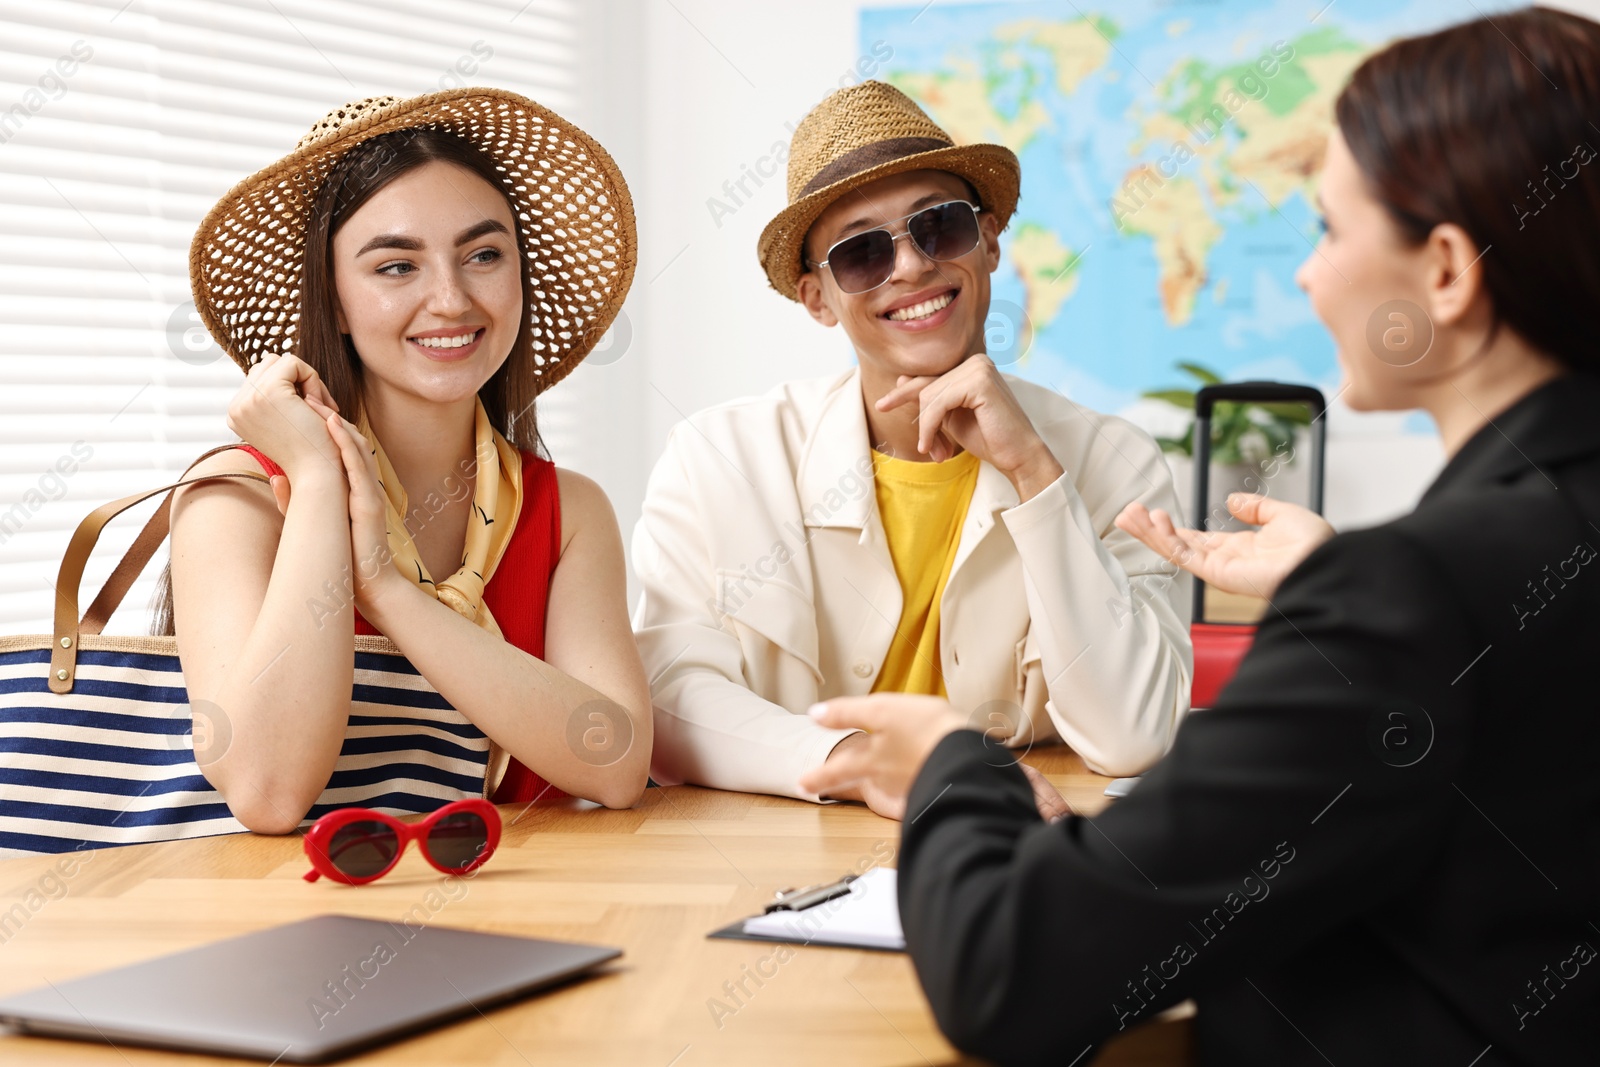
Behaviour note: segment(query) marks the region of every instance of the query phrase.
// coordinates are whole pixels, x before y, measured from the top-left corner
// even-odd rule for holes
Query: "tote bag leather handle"
[[[62,695],[73,689],[80,634],[99,634],[130,588],[169,533],[171,500],[176,488],[219,479],[251,480],[271,484],[266,474],[251,472],[228,472],[183,480],[107,503],[87,515],[77,527],[62,560],[57,579],[51,664],[48,679],[49,690]],[[124,511],[160,493],[168,494],[146,523],[80,621],[78,611],[80,585],[85,566],[105,525]],[[199,456],[194,463],[239,446],[224,444]]]

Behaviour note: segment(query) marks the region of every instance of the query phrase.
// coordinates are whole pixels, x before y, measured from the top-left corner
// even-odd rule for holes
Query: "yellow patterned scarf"
[[[462,566],[446,580],[436,582],[423,565],[405,522],[409,500],[383,449],[374,434],[363,410],[358,425],[376,457],[381,486],[387,499],[386,520],[388,544],[396,565],[411,581],[466,618],[498,636],[503,636],[483,598],[484,589],[504,554],[521,512],[523,486],[521,453],[494,428],[480,399],[476,407],[475,428],[476,479],[473,506],[468,522]],[[441,489],[430,489],[428,497],[442,495]]]

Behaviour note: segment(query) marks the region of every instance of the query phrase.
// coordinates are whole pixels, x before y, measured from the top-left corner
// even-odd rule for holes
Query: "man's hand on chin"
[[[889,412],[916,401],[919,451],[937,463],[955,456],[955,444],[1002,472],[1017,490],[1021,503],[1029,500],[1061,476],[1064,470],[1038,433],[993,361],[985,354],[977,352],[940,376],[900,376],[894,389],[875,402],[878,412]]]

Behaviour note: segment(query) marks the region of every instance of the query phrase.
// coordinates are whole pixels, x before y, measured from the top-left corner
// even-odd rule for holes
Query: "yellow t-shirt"
[[[921,462],[898,459],[873,452],[877,502],[903,597],[903,607],[895,636],[871,691],[947,696],[940,664],[940,600],[953,566],[965,517],[975,488],[980,461],[968,451],[941,463]]]

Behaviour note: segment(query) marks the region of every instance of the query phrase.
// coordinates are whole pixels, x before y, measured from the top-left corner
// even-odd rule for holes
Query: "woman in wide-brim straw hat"
[[[199,226],[190,256],[196,306],[213,335],[247,375],[228,412],[229,427],[248,443],[203,460],[195,472],[266,471],[273,487],[236,479],[182,490],[173,505],[171,586],[158,623],[176,632],[191,702],[212,704],[227,726],[195,741],[198,763],[239,820],[256,831],[289,832],[314,808],[347,738],[356,633],[385,635],[467,720],[512,758],[497,799],[534,799],[566,791],[613,806],[631,805],[644,788],[651,732],[647,686],[627,625],[623,555],[613,513],[598,486],[537,456],[534,398],[574,370],[617,315],[635,270],[635,228],[630,194],[608,153],[584,132],[532,101],[507,91],[474,88],[356,102],[328,114],[289,155],[230,189]],[[606,729],[607,753],[567,742],[574,716]]]

